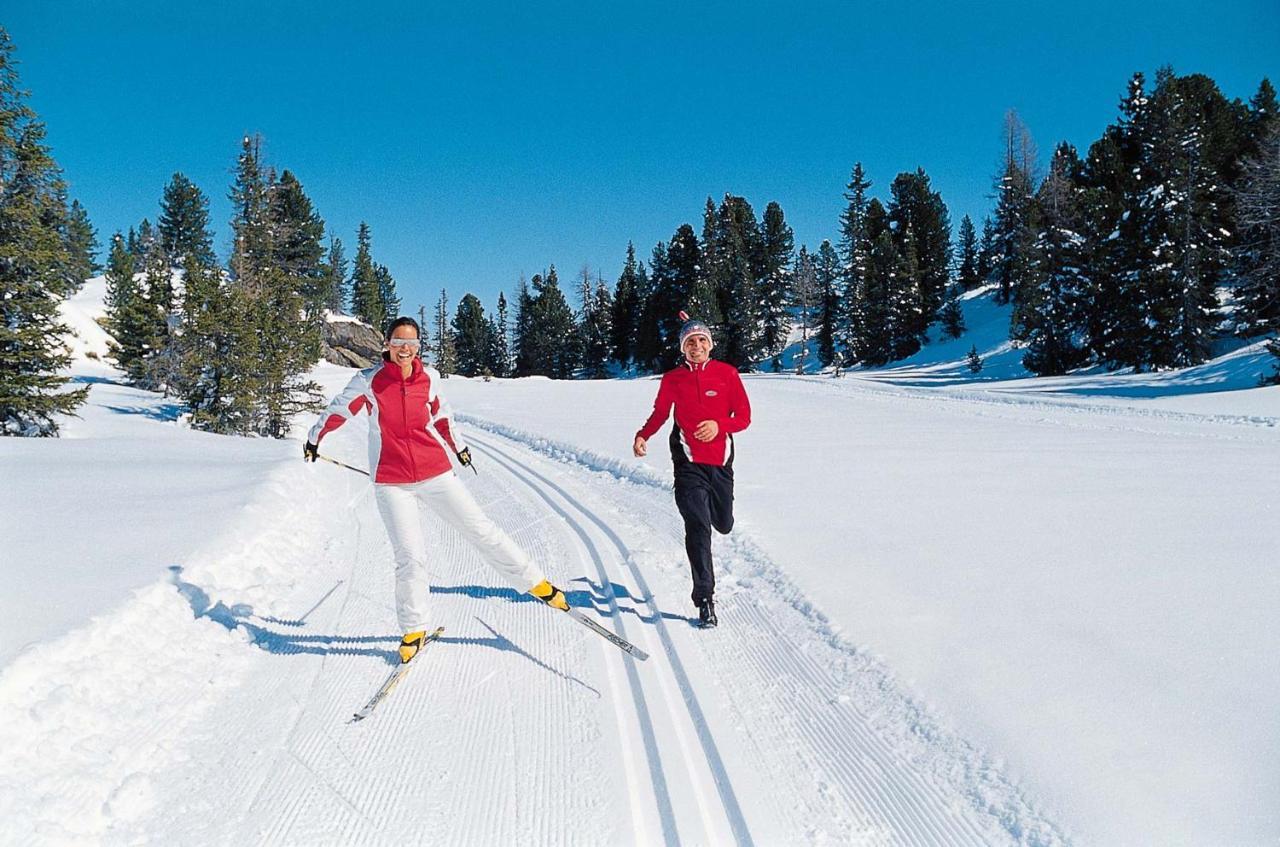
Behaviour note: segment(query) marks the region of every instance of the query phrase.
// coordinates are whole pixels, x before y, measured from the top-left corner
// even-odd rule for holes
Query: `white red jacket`
[[[747,428],[751,421],[751,407],[737,369],[713,358],[697,366],[686,359],[681,365],[665,373],[661,380],[653,411],[636,435],[649,440],[670,416],[673,405],[679,444],[687,460],[698,464],[725,465],[732,459],[733,443],[732,435]],[[709,442],[698,441],[693,434],[700,422],[713,419],[718,425],[718,435]]]
[[[369,464],[374,482],[396,484],[419,482],[452,470],[450,452],[457,453],[465,447],[451,419],[449,407],[438,392],[439,372],[414,358],[410,376],[403,378],[400,365],[389,361],[357,373],[343,391],[333,399],[309,432],[308,440],[318,446],[323,437],[363,410],[371,416],[369,430]]]

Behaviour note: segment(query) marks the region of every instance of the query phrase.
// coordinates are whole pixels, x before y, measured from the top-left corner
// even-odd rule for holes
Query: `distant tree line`
[[[1275,89],[1265,78],[1250,101],[1228,100],[1210,78],[1163,69],[1150,87],[1141,73],[1132,76],[1115,120],[1082,157],[1069,143],[1058,144],[1043,171],[1030,133],[1013,111],[1007,116],[992,210],[979,231],[967,215],[953,232],[948,209],[923,168],[898,174],[880,197],[860,163],[852,169],[835,235],[812,250],[796,241],[779,203],[768,202],[761,217],[741,195],[705,202],[700,231],[683,222],[642,261],[631,243],[613,285],[585,266],[574,281],[572,308],[554,265],[518,283],[511,301],[501,292],[492,313],[470,292],[453,307],[442,289],[422,339],[444,374],[602,378],[613,374],[661,372],[680,360],[674,344],[681,309],[708,321],[716,336],[715,356],[743,370],[781,371],[789,344],[794,369],[883,365],[916,354],[925,343],[966,333],[960,299],[984,295],[1011,306],[1010,336],[1030,371],[1048,376],[1087,365],[1144,370],[1190,366],[1206,360],[1224,335],[1258,338],[1280,333],[1280,126]],[[327,312],[348,312],[380,330],[401,311],[394,278],[373,256],[370,226],[360,224],[350,266],[340,238],[329,232],[294,173],[266,165],[257,136],[244,138],[229,196],[233,206],[231,257],[222,265],[213,250],[206,196],[179,172],[164,189],[159,218],[111,237],[106,272],[110,356],[133,383],[181,398],[195,427],[217,432],[284,436],[291,415],[317,404],[318,388],[306,375],[320,354],[320,330]],[[66,386],[68,329],[57,321],[57,305],[97,271],[97,237],[81,204],[71,199],[19,83],[9,37],[0,29],[0,387],[0,430],[7,434],[56,435],[56,417],[74,410],[87,391]],[[969,367],[982,367],[975,347]]]
[[[1082,158],[1069,143],[1058,144],[1043,174],[1031,134],[1013,111],[1007,114],[993,211],[979,231],[965,215],[954,238],[948,209],[923,168],[895,176],[884,201],[871,195],[872,183],[859,163],[846,186],[838,238],[798,249],[779,203],[770,202],[759,219],[746,198],[729,194],[705,205],[700,236],[688,222],[654,247],[646,264],[628,244],[622,272],[611,290],[584,269],[577,292],[580,309],[570,311],[553,268],[519,284],[510,337],[488,320],[474,294],[465,296],[452,323],[439,324],[461,349],[476,351],[443,366],[467,374],[603,377],[616,372],[660,372],[676,363],[677,312],[682,308],[712,324],[718,341],[713,355],[744,370],[781,370],[783,348],[799,335],[793,367],[878,366],[913,355],[932,337],[957,338],[966,332],[960,298],[985,286],[997,303],[1012,305],[1009,334],[1029,371],[1046,376],[1087,365],[1144,370],[1190,366],[1210,358],[1213,341],[1226,335],[1257,337],[1280,332],[1280,130],[1275,89],[1265,78],[1250,102],[1228,101],[1204,75],[1178,76],[1165,67],[1149,91],[1143,74],[1134,74],[1115,120]]]

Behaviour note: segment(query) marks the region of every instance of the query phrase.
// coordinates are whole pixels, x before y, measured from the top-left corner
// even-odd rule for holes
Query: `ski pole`
[[[370,476],[369,472],[352,466],[317,453],[316,457],[320,459],[366,476]]]

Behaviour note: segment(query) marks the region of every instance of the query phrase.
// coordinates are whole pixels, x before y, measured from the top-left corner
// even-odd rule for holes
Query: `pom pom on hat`
[[[709,343],[714,347],[714,341],[709,326],[703,321],[696,319],[691,319],[685,311],[681,310],[677,315],[683,323],[679,333],[679,346],[682,350],[685,342],[690,336],[701,335],[706,337]]]

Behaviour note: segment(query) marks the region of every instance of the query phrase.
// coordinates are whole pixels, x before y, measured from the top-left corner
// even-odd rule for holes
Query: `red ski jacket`
[[[663,375],[652,414],[636,434],[648,440],[659,430],[670,414],[673,404],[680,444],[688,460],[696,463],[724,466],[732,456],[732,434],[747,429],[751,420],[750,405],[737,369],[721,361],[710,359],[699,366],[687,361]],[[709,442],[699,441],[692,435],[700,422],[713,419],[719,425],[719,434]]]
[[[318,446],[323,437],[363,410],[367,410],[371,418],[369,429],[369,464],[374,482],[396,484],[419,482],[453,470],[449,452],[457,453],[465,446],[452,423],[448,406],[436,390],[440,375],[434,368],[424,368],[420,360],[414,358],[411,375],[404,379],[399,365],[389,361],[357,373],[343,391],[333,399],[309,432],[308,440]]]

